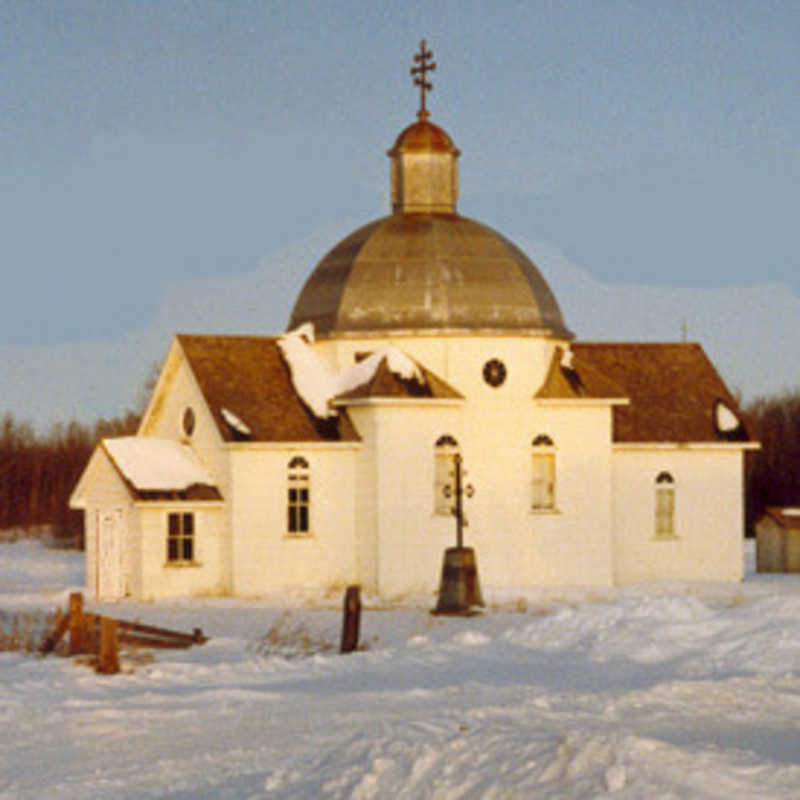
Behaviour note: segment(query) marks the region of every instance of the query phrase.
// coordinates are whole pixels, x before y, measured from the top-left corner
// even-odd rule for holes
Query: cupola
[[[426,92],[432,90],[432,85],[426,78],[426,73],[435,70],[436,64],[430,61],[432,54],[422,40],[419,53],[414,55],[415,65],[411,70],[415,85],[420,88],[420,107],[417,113],[418,120],[402,131],[387,154],[391,159],[391,187],[392,207],[393,213],[455,213],[458,196],[458,178],[457,159],[461,152],[454,146],[450,137],[443,129],[429,121],[429,113],[426,107]]]

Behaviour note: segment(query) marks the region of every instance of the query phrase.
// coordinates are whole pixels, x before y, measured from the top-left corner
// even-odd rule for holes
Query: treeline
[[[47,435],[37,435],[29,424],[17,422],[7,413],[0,424],[0,529],[17,528],[30,528],[43,525],[50,525],[56,537],[80,541],[83,527],[82,512],[68,509],[68,499],[96,444],[101,438],[135,433],[140,416],[132,411],[122,417],[109,420],[100,420],[90,427],[74,421],[66,425],[56,424]]]
[[[748,531],[752,531],[752,526],[767,506],[800,506],[800,390],[773,397],[756,399],[745,409],[753,437],[761,442],[762,448],[759,452],[749,454],[747,460],[747,503]]]

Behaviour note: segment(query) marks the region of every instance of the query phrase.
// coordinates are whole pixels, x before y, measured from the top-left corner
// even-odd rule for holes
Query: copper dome
[[[318,334],[335,336],[395,332],[534,332],[557,338],[571,338],[553,294],[537,268],[519,248],[491,228],[456,214],[421,214],[397,213],[366,224],[339,242],[321,260],[305,284],[295,304],[289,324],[290,328],[312,321]]]
[[[449,135],[440,127],[426,120],[420,120],[406,127],[398,136],[391,150],[387,151],[390,157],[400,152],[440,152],[451,153],[457,156],[461,153],[454,145]]]

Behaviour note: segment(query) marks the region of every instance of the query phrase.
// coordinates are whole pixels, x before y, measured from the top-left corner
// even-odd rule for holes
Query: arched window
[[[288,475],[287,530],[289,534],[301,534],[308,533],[310,529],[310,488],[309,465],[305,458],[301,456],[294,456],[288,464]]]
[[[437,439],[434,449],[434,466],[435,470],[434,487],[434,513],[444,515],[451,515],[453,507],[455,494],[455,458],[460,452],[458,443],[452,435],[444,434]]]
[[[546,511],[555,509],[555,447],[552,439],[547,434],[539,434],[532,440],[532,510],[537,511]]]
[[[655,479],[655,533],[656,537],[670,538],[675,536],[675,482],[673,477],[669,472],[661,471]]]

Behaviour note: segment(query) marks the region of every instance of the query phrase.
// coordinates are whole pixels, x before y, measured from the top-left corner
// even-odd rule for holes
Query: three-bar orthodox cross
[[[428,50],[426,46],[426,41],[423,39],[420,44],[420,52],[413,55],[414,61],[417,65],[411,68],[410,73],[414,78],[414,85],[420,87],[420,109],[417,114],[419,120],[424,120],[429,117],[429,113],[426,108],[426,91],[432,91],[433,87],[432,83],[426,80],[426,73],[435,70],[436,66],[435,62],[429,62],[433,55],[432,51]]]
[[[463,477],[465,473],[462,467],[462,458],[459,452],[454,457],[454,484],[455,504],[451,510],[456,522],[456,545],[458,549],[463,549],[463,529],[467,524],[463,508],[463,497],[471,498],[474,493],[474,489],[472,485],[463,486]]]

